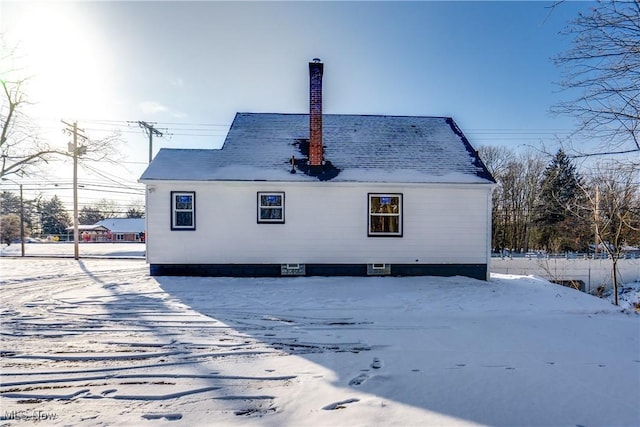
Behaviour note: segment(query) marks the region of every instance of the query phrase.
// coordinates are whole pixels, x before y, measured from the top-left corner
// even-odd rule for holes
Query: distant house
[[[80,235],[80,240],[87,242],[143,242],[145,238],[146,223],[144,218],[109,218],[92,225],[79,225],[78,228]],[[73,234],[73,227],[68,227],[67,231]]]
[[[105,219],[95,224],[97,226],[102,226],[108,229],[109,240],[113,242],[139,242],[144,241],[146,227],[145,218],[108,218],[110,219]]]
[[[86,241],[93,242],[106,241],[106,236],[109,230],[105,227],[97,224],[91,225],[78,225],[78,228],[80,241]],[[74,226],[66,227],[67,235],[67,241],[73,240]]]
[[[152,275],[274,276],[287,275],[460,275],[486,279],[490,260],[491,222],[491,193],[495,181],[453,119],[446,117],[426,117],[371,115],[322,115],[322,62],[310,62],[310,114],[237,113],[222,149],[161,149],[139,180],[146,185],[147,225],[147,259]]]

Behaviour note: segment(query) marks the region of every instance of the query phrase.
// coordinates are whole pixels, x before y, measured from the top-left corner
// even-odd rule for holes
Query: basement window
[[[171,209],[172,215],[171,230],[195,230],[195,192],[171,192],[171,196],[172,204]]]
[[[402,194],[398,193],[392,194],[369,193],[368,198],[368,236],[374,237],[378,236],[385,237],[402,237]]]
[[[257,201],[257,219],[258,223],[284,223],[284,192],[258,192]]]

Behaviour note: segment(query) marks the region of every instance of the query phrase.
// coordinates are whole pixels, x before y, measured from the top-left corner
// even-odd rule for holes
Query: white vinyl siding
[[[491,186],[480,184],[396,184],[352,183],[218,182],[188,183],[198,197],[197,212],[207,220],[199,221],[197,230],[191,233],[171,233],[166,231],[171,227],[166,201],[171,192],[185,187],[183,182],[153,183],[153,191],[147,191],[148,261],[152,263],[184,263],[188,264],[245,263],[361,263],[444,264],[469,263],[488,264],[490,210]],[[402,238],[371,238],[368,234],[367,197],[371,194],[402,194]],[[286,194],[286,223],[272,228],[256,221],[256,196],[257,192]]]

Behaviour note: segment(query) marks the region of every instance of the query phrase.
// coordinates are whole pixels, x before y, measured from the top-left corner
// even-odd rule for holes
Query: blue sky
[[[139,127],[126,121],[146,120],[172,136],[154,140],[154,152],[161,147],[216,148],[220,145],[236,111],[299,113],[308,109],[308,62],[316,56],[324,61],[324,113],[452,116],[474,145],[504,145],[518,149],[528,145],[557,147],[557,137],[566,137],[573,124],[568,118],[551,116],[549,107],[567,95],[558,92],[559,71],[549,59],[566,49],[570,41],[558,33],[580,11],[586,11],[592,2],[564,2],[551,11],[551,2],[82,2],[5,2],[0,3],[0,29],[8,43],[20,43],[23,59],[33,76],[28,93],[36,103],[32,111],[54,143],[65,147],[68,138],[60,133],[60,119],[75,121],[93,137],[111,129],[119,129],[126,141],[120,149],[125,158],[126,172],[112,172],[134,183],[148,158],[147,138]]]

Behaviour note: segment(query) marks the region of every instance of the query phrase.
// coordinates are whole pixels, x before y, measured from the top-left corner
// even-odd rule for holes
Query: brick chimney
[[[310,85],[310,109],[309,113],[310,123],[309,152],[309,166],[321,166],[323,162],[322,122],[322,87],[323,65],[319,58],[315,58],[309,63]]]

